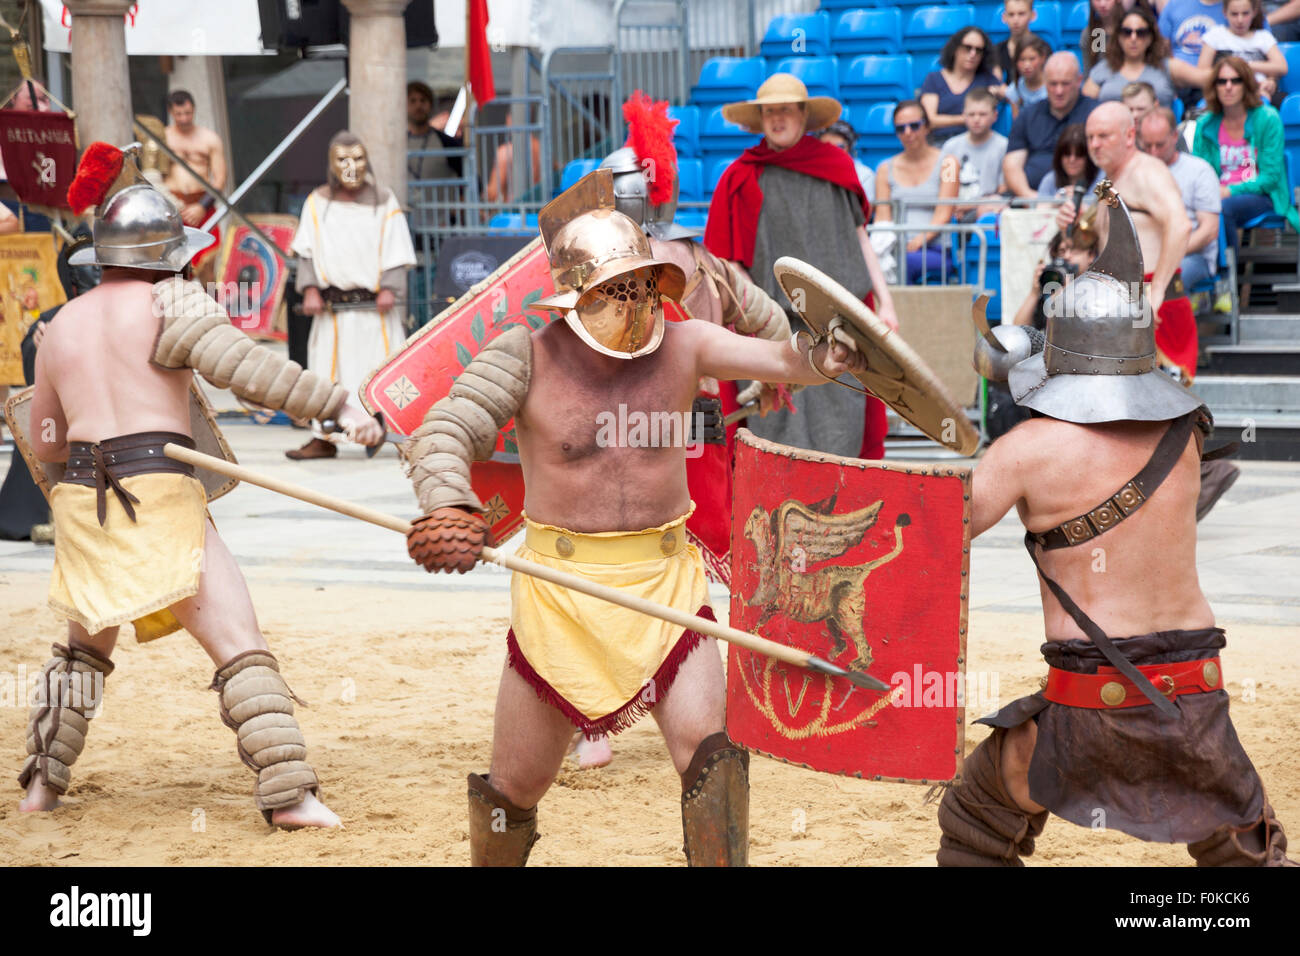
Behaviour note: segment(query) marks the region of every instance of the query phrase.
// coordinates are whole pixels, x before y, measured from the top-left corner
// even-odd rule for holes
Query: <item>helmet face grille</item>
[[[658,304],[657,270],[651,270],[645,276],[639,272],[620,277],[614,281],[606,283],[590,291],[589,298],[611,303],[621,303],[645,301]]]

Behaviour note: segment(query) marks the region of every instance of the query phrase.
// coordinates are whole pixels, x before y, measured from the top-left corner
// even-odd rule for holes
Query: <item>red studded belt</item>
[[[1044,697],[1052,702],[1074,707],[1093,709],[1113,709],[1149,705],[1149,701],[1135,684],[1112,667],[1102,665],[1095,674],[1084,674],[1051,667],[1043,692]],[[1136,669],[1149,679],[1160,693],[1171,699],[1184,694],[1207,692],[1223,688],[1220,659],[1214,658],[1167,664],[1141,665]]]

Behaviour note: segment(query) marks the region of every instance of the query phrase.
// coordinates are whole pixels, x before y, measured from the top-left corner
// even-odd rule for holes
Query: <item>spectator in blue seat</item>
[[[945,268],[944,233],[928,231],[927,226],[949,223],[954,210],[953,204],[934,204],[935,199],[957,199],[959,186],[959,160],[954,156],[944,156],[938,148],[928,142],[929,124],[925,109],[914,100],[905,100],[896,105],[893,118],[896,134],[903,146],[903,152],[881,163],[877,171],[875,223],[880,224],[895,221],[890,202],[906,202],[901,222],[905,225],[918,227],[916,231],[904,234],[908,283],[915,283],[925,274],[939,276]]]
[[[1047,99],[1023,109],[1011,128],[1003,170],[1005,184],[1014,196],[1036,199],[1038,186],[1050,168],[1058,140],[1067,126],[1084,122],[1096,104],[1095,100],[1080,95],[1081,80],[1077,59],[1072,53],[1063,51],[1051,55],[1044,70],[1048,92]]]
[[[1023,40],[1018,51],[1016,63],[1017,78],[1014,83],[1007,86],[1005,97],[1011,107],[1013,120],[1017,118],[1022,110],[1026,107],[1046,99],[1047,92],[1043,70],[1046,62],[1051,54],[1050,46],[1041,38],[1031,34]]]
[[[1188,107],[1195,105],[1201,97],[1201,88],[1208,79],[1198,67],[1204,35],[1215,26],[1226,26],[1227,22],[1220,0],[1167,0],[1160,9],[1158,27],[1162,35],[1167,38],[1171,46],[1172,58],[1169,64],[1170,75],[1178,95]]]
[[[1243,60],[1233,55],[1216,64],[1214,80],[1205,87],[1206,113],[1197,121],[1192,152],[1208,162],[1218,176],[1222,201],[1222,217],[1226,241],[1238,247],[1238,229],[1250,219],[1270,212],[1284,217],[1292,228],[1300,232],[1300,219],[1291,199],[1284,157],[1284,130],[1278,111],[1261,100],[1253,69]]]
[[[921,87],[920,103],[926,111],[932,142],[938,144],[965,131],[962,115],[965,94],[973,88],[988,87],[1000,98],[1005,90],[991,70],[993,60],[991,44],[986,34],[977,27],[967,27],[953,34],[940,52],[940,69],[926,75]]]
[[[1076,124],[1066,128],[1058,141],[1051,167],[1038,186],[1038,195],[1043,198],[1055,200],[1068,199],[1076,186],[1082,184],[1087,190],[1084,196],[1084,204],[1096,199],[1092,191],[1101,178],[1101,173],[1089,154],[1084,124]]]
[[[994,71],[1008,88],[1018,80],[1018,58],[1028,39],[1034,35],[1030,30],[1030,24],[1034,15],[1034,0],[1005,0],[1001,17],[1002,21],[1008,28],[1009,34],[1008,38],[995,46],[993,57],[990,62]]]
[[[1223,9],[1228,21],[1228,26],[1210,28],[1203,37],[1198,67],[1204,72],[1204,79],[1209,79],[1215,61],[1234,54],[1253,65],[1263,100],[1278,101],[1278,81],[1289,72],[1289,67],[1285,56],[1280,49],[1275,35],[1265,24],[1261,0],[1224,0]]]
[[[1105,56],[1093,66],[1083,87],[1083,93],[1101,102],[1121,99],[1124,87],[1133,82],[1147,82],[1154,89],[1158,103],[1166,107],[1174,100],[1174,91],[1168,68],[1169,52],[1167,41],[1160,34],[1155,16],[1148,7],[1138,4],[1122,15],[1119,25],[1108,35]]]
[[[855,157],[855,148],[857,135],[853,126],[843,119],[838,119],[818,134],[820,140],[844,151],[852,158],[858,178],[871,205],[875,206],[875,172]]]

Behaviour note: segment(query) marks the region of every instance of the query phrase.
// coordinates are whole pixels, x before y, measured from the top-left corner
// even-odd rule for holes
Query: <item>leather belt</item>
[[[106,522],[106,490],[111,487],[129,518],[135,522],[134,505],[141,502],[120,483],[122,479],[140,474],[166,472],[194,475],[193,466],[167,457],[162,449],[169,441],[193,449],[196,445],[191,437],[177,433],[149,432],[114,437],[97,443],[73,442],[69,443],[69,455],[62,482],[96,488],[97,518],[101,526]]]
[[[1149,701],[1137,685],[1112,667],[1100,666],[1096,674],[1084,674],[1050,667],[1042,695],[1052,702],[1072,707],[1107,710],[1149,705]],[[1185,694],[1215,691],[1223,688],[1220,658],[1214,658],[1167,664],[1139,665],[1136,669],[1151,682],[1160,693],[1169,699]]]
[[[365,289],[351,289],[345,290],[332,287],[327,287],[321,290],[322,299],[326,302],[331,304],[348,303],[363,303],[376,301],[378,293]]]

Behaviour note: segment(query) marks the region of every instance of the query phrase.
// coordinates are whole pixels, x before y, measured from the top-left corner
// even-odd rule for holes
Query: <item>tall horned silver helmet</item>
[[[1131,215],[1107,180],[1097,186],[1097,194],[1110,208],[1107,246],[1089,269],[1055,295],[1048,303],[1045,347],[1012,367],[1007,380],[1016,403],[1054,418],[1084,424],[1124,420],[1159,421],[1174,419],[1203,405],[1199,398],[1158,367],[1154,322],[1143,302],[1143,261]]]
[[[105,143],[94,143],[84,153],[76,177],[68,192],[73,211],[80,214],[91,206],[96,207],[92,223],[93,245],[77,251],[68,259],[71,266],[93,265],[178,272],[198,253],[216,241],[211,234],[185,226],[178,210],[168,198],[145,179],[138,165],[140,146],[137,142],[121,151]]]
[[[598,168],[610,170],[613,175],[616,210],[632,219],[654,238],[664,241],[682,238],[696,238],[699,232],[674,223],[679,191],[678,179],[675,168],[672,172],[672,199],[657,205],[651,205],[647,172],[633,147],[623,147],[613,152],[603,160]]]

